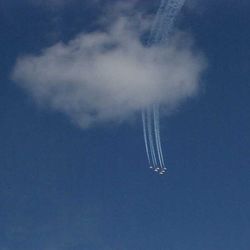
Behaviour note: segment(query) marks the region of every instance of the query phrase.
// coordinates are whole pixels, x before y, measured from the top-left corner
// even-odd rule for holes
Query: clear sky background
[[[102,13],[103,0],[96,4],[85,1],[31,1],[0,0],[0,250],[237,250],[250,250],[249,234],[250,230],[250,99],[250,47],[250,4],[248,0],[236,1],[227,0],[213,1],[189,1],[176,22],[180,28],[191,33],[196,41],[196,46],[206,55],[208,67],[203,76],[201,89],[198,95],[181,106],[170,116],[161,119],[162,139],[169,174],[164,176],[155,175],[148,167],[144,147],[140,118],[133,118],[126,123],[103,124],[84,130],[75,125],[63,114],[52,111],[47,107],[37,105],[34,101],[17,83],[10,80],[12,71],[18,57],[25,54],[35,54],[61,40],[68,41],[80,32],[96,29],[94,22]],[[156,9],[158,4],[148,1],[141,1],[140,8],[146,8],[153,13]]]

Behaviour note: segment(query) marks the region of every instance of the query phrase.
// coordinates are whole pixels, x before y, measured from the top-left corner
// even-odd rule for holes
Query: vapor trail
[[[150,149],[151,154],[154,167],[155,168],[157,168],[157,162],[156,157],[154,144],[153,140],[152,131],[152,117],[150,108],[148,108],[147,111],[147,123],[148,133]]]
[[[142,113],[143,132],[145,145],[148,161],[150,166],[151,166],[151,159],[149,153],[148,139],[146,125],[146,115],[144,110]]]
[[[159,29],[162,25],[162,20],[163,22],[162,15],[163,15],[166,3],[166,0],[161,0],[161,1],[160,5],[158,9],[152,25],[150,35],[147,41],[147,45],[150,46],[154,43],[154,40],[156,40],[159,32]]]
[[[160,136],[159,119],[159,105],[157,104],[156,103],[153,107],[153,113],[154,119],[153,117],[154,125],[155,138],[157,150],[159,163],[160,163],[159,168],[160,172],[158,173],[163,174],[166,172],[166,169],[163,157],[161,142]]]
[[[145,111],[142,112],[143,127],[143,131],[146,150],[149,163],[150,165],[150,159],[152,159],[153,168],[157,171],[160,167],[161,171],[161,174],[165,172],[166,169],[163,156],[160,132],[159,117],[159,104],[147,109],[145,118]],[[169,37],[176,16],[181,9],[185,2],[185,0],[161,0],[161,2],[155,17],[151,30],[149,38],[147,41],[147,46],[150,47],[156,44],[166,43]],[[157,152],[158,156],[156,160],[155,145]],[[157,166],[157,162],[159,162],[159,166]],[[154,140],[153,137],[153,131],[154,133]],[[153,122],[153,128],[151,127]],[[148,152],[150,148],[150,153]]]
[[[159,8],[157,12],[155,20],[151,30],[150,38],[149,39],[150,45],[157,44],[164,42],[169,38],[169,35],[172,30],[173,24],[176,17],[178,13],[183,6],[185,2],[185,0],[162,0]]]
[[[160,156],[163,169],[166,170],[164,159],[162,151],[161,137],[160,134],[160,125],[159,110],[159,105],[157,105],[155,109],[155,113],[156,127],[157,138],[159,147]]]
[[[156,109],[155,111],[156,107],[157,106],[153,105],[153,116],[154,132],[155,142],[158,156],[159,164],[160,168],[162,165],[160,151],[159,143],[158,139],[157,128],[156,111]]]

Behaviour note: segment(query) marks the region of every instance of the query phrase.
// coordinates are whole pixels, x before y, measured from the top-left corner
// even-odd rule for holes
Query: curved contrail
[[[158,152],[159,150],[159,157],[161,160],[161,165],[164,171],[165,169],[166,171],[166,168],[163,155],[162,150],[161,138],[160,133],[160,126],[159,109],[159,105],[156,105],[155,108],[154,112],[155,116],[155,131],[157,139],[157,141],[159,149]]]
[[[152,166],[151,163],[151,158],[149,154],[148,138],[147,134],[147,130],[146,117],[145,111],[142,111],[142,115],[143,131],[144,139],[145,147],[147,155],[148,161],[150,166]]]
[[[161,141],[159,119],[159,104],[155,105],[146,109],[148,110],[142,112],[143,132],[146,151],[150,167],[157,171],[160,170],[160,174],[163,174],[165,172],[166,168],[162,151],[162,146]],[[177,15],[183,6],[186,0],[161,0],[161,2],[155,17],[151,30],[149,38],[146,44],[149,48],[155,44],[166,43],[170,35],[174,21]],[[157,149],[157,158],[155,152]],[[154,131],[154,137],[152,136]]]
[[[158,167],[157,168],[157,163],[155,150],[153,138],[152,133],[153,130],[152,125],[152,116],[151,112],[152,114],[151,108],[148,108],[147,111],[147,127],[149,142],[150,150],[153,163],[153,167],[156,171]]]
[[[157,150],[159,162],[160,168],[162,165],[162,163],[160,150],[158,136],[157,124],[156,109],[157,109],[156,105],[153,105],[153,120],[154,126],[155,142]]]

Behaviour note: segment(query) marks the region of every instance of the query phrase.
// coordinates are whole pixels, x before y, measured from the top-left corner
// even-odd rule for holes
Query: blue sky
[[[186,250],[211,250],[232,249],[247,250],[250,246],[249,236],[250,204],[249,199],[250,187],[249,152],[250,144],[249,133],[250,129],[249,72],[250,39],[249,22],[250,3],[246,1],[211,1],[207,4],[200,1],[188,2],[177,20],[178,27],[192,35],[195,42],[195,50],[203,53],[207,63],[207,68],[202,75],[199,94],[187,100],[169,115],[162,118],[161,123],[164,152],[168,167],[169,174],[163,178],[151,172],[147,165],[143,142],[142,130],[139,117],[133,116],[125,122],[100,123],[87,129],[80,128],[73,119],[63,112],[58,112],[47,103],[40,105],[17,81],[13,81],[11,76],[17,60],[21,56],[29,54],[38,55],[44,49],[61,41],[68,42],[80,33],[98,29],[97,19],[108,14],[104,10],[102,0],[95,4],[85,1],[58,2],[50,1],[1,1],[0,3],[0,116],[1,120],[0,125],[0,250]],[[154,12],[158,5],[141,1],[137,8]]]

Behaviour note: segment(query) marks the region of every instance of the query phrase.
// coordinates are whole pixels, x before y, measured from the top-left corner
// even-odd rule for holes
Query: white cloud
[[[142,45],[139,34],[145,27],[138,25],[137,18],[121,16],[105,30],[86,34],[80,34],[67,44],[59,43],[49,48],[44,49],[40,55],[28,55],[18,59],[11,77],[24,88],[40,103],[48,105],[53,109],[67,114],[71,119],[82,127],[87,127],[94,124],[124,120],[146,107],[154,103],[159,103],[168,109],[175,106],[187,98],[197,93],[200,77],[205,65],[205,61],[201,54],[196,51],[190,38],[185,34],[178,32],[171,40],[168,46],[147,48]]]

